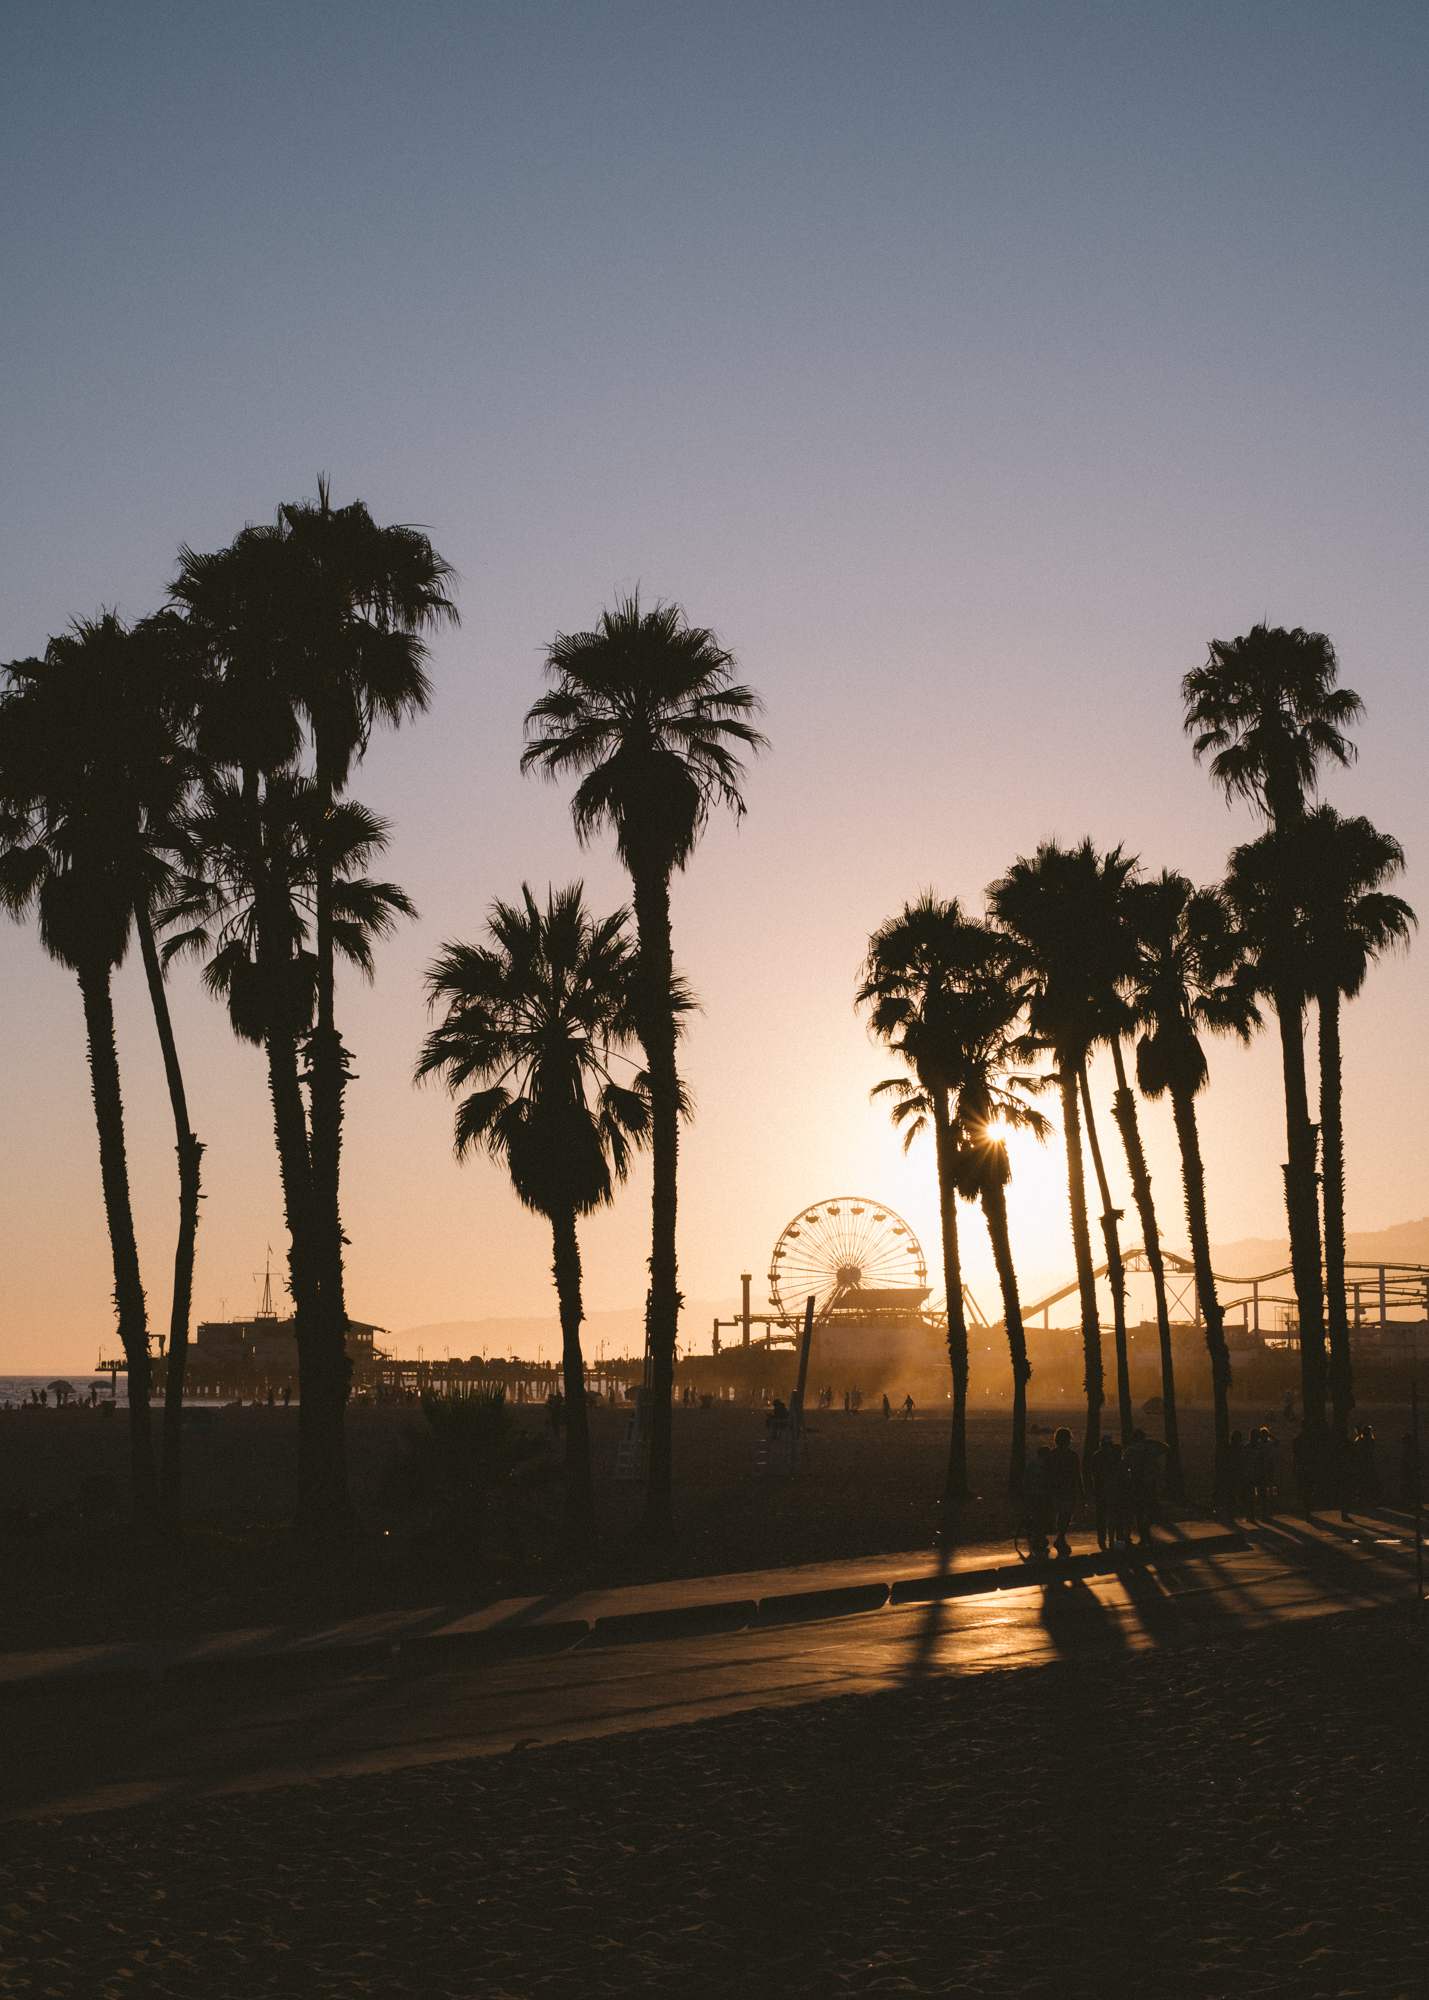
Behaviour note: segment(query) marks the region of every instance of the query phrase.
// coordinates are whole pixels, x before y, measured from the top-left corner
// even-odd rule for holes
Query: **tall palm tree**
[[[364,871],[386,844],[387,825],[350,797],[329,806],[313,782],[290,773],[270,775],[259,789],[215,772],[203,782],[184,827],[183,873],[158,918],[166,930],[164,961],[192,952],[204,961],[204,984],[226,1006],[234,1033],[264,1050],[289,1245],[289,1269],[300,1370],[298,1514],[302,1522],[320,1526],[339,1520],[347,1502],[341,1427],[334,1460],[329,1408],[308,1386],[327,1361],[313,1308],[316,1289],[309,1139],[302,1097],[301,1054],[315,1014],[319,967],[313,946],[319,870],[328,880],[334,950],[366,979],[374,975],[373,941],[389,933],[398,918],[416,913],[398,885],[370,878]]]
[[[195,739],[197,716],[203,697],[203,664],[181,620],[169,612],[142,620],[129,635],[130,666],[125,707],[133,725],[128,737],[142,787],[144,836],[153,853],[165,861],[164,885],[169,881],[167,864],[180,842],[183,813],[200,768]],[[183,1454],[183,1403],[190,1329],[204,1146],[194,1131],[155,930],[154,896],[162,887],[157,881],[135,899],[134,921],[169,1094],[178,1169],[178,1213],[165,1370],[161,1503],[167,1529],[174,1535],[180,1526]]]
[[[886,924],[872,937],[858,1002],[870,1008],[870,1026],[907,1064],[911,1074],[884,1080],[872,1094],[893,1098],[892,1116],[909,1146],[926,1125],[935,1135],[954,1413],[944,1498],[945,1522],[966,1490],[965,1414],[968,1385],[968,1348],[955,1202],[958,1194],[982,1205],[997,1270],[1013,1374],[1013,1419],[1009,1490],[1020,1491],[1026,1455],[1026,1386],[1031,1374],[1008,1228],[1005,1193],[1011,1174],[1003,1131],[1025,1128],[1044,1138],[1048,1123],[1021,1094],[1035,1079],[1016,1074],[1025,956],[1009,937],[929,892]]]
[[[1206,662],[1183,678],[1184,725],[1198,759],[1210,756],[1212,776],[1229,798],[1243,797],[1266,819],[1272,836],[1285,835],[1303,819],[1324,764],[1349,765],[1357,753],[1346,731],[1364,712],[1355,692],[1339,685],[1335,648],[1326,634],[1260,625],[1234,640],[1211,641]],[[1287,1121],[1286,1204],[1299,1323],[1306,1422],[1317,1433],[1325,1428],[1325,1331],[1315,1127],[1310,1119],[1304,1055],[1304,989],[1296,974],[1299,957],[1286,890],[1287,851],[1271,845],[1256,858],[1246,852],[1238,891],[1249,896],[1252,927],[1259,935],[1261,966],[1273,982],[1267,988],[1275,1008],[1281,1045]]]
[[[1302,817],[1324,763],[1348,767],[1358,752],[1345,731],[1364,715],[1359,695],[1338,685],[1338,658],[1328,635],[1299,629],[1271,628],[1263,622],[1235,639],[1209,641],[1207,662],[1183,676],[1184,727],[1198,761],[1210,757],[1212,778],[1230,798],[1242,797],[1277,828]]]
[[[644,611],[635,592],[604,613],[595,629],[556,636],[546,654],[548,689],[528,711],[522,770],[537,769],[548,778],[578,777],[571,813],[581,843],[609,826],[630,877],[637,933],[635,1020],[650,1084],[653,1188],[647,1329],[652,1417],[647,1523],[657,1533],[670,1524],[673,1375],[680,1301],[676,1249],[680,1088],[670,907],[671,876],[688,864],[713,806],[723,804],[738,818],[745,811],[739,750],[760,751],[765,742],[752,721],[761,706],[753,690],[733,680],[734,659],[710,630],[690,625],[679,605],[659,603]]]
[[[1102,1223],[1113,1302],[1121,1428],[1130,1435],[1131,1411],[1125,1323],[1125,1284],[1118,1225],[1098,1141],[1086,1073],[1092,1049],[1118,1018],[1116,995],[1121,939],[1112,912],[1117,892],[1107,885],[1129,874],[1135,864],[1118,848],[1100,857],[1089,840],[1069,851],[1054,841],[1041,844],[1033,858],[1020,857],[988,893],[994,918],[1026,948],[1031,968],[1025,989],[1029,1013],[1029,1045],[1050,1049],[1055,1060],[1067,1155],[1069,1204],[1081,1315],[1087,1402],[1085,1449],[1089,1455],[1099,1443],[1104,1395],[1100,1327],[1090,1243],[1081,1145],[1082,1111],[1085,1107],[1094,1163],[1103,1200]]]
[[[913,1078],[891,1078],[874,1087],[874,1096],[892,1095],[894,1122],[905,1126],[905,1145],[928,1123],[934,1135],[946,1312],[946,1332],[952,1383],[952,1420],[943,1501],[944,1528],[949,1532],[957,1504],[968,1496],[966,1429],[969,1359],[956,1210],[958,1178],[952,1095],[957,1083],[958,999],[975,930],[956,901],[942,900],[929,891],[883,924],[871,935],[856,1004],[869,1010],[870,1030],[905,1061]]]
[[[1283,1170],[1300,1350],[1302,1395],[1306,1425],[1318,1439],[1326,1436],[1328,1372],[1317,1161],[1318,1130],[1311,1117],[1305,1046],[1305,1011],[1315,991],[1316,974],[1306,934],[1297,917],[1301,822],[1292,822],[1286,829],[1270,831],[1232,850],[1223,891],[1245,945],[1246,975],[1258,995],[1271,998],[1279,1031],[1288,1156]]]
[[[1108,857],[1098,875],[1106,900],[1102,915],[1104,926],[1116,934],[1108,939],[1104,1031],[1114,1070],[1113,1117],[1120,1134],[1142,1235],[1143,1251],[1151,1274],[1160,1364],[1163,1433],[1167,1451],[1167,1489],[1174,1499],[1183,1497],[1184,1485],[1168,1295],[1159,1226],[1134,1091],[1129,1082],[1121,1038],[1133,1023],[1123,994],[1133,968],[1135,927],[1130,900],[1141,876],[1134,864],[1128,864],[1118,851],[1116,858]]]
[[[136,1514],[144,1528],[158,1525],[158,1501],[149,1400],[152,1376],[148,1319],[133,1217],[111,989],[112,976],[126,957],[137,907],[147,908],[165,873],[150,838],[146,785],[155,769],[149,736],[154,717],[149,705],[131,700],[133,660],[130,636],[118,619],[108,614],[51,640],[43,659],[18,660],[5,668],[0,704],[0,902],[18,919],[36,910],[44,949],[76,976],[82,997],[119,1334],[127,1364],[132,1487]]]
[[[589,1533],[594,1515],[581,1325],[584,1313],[577,1219],[610,1202],[627,1173],[632,1149],[646,1142],[650,1124],[649,1096],[639,1082],[617,1083],[610,1066],[632,1034],[631,1000],[634,966],[624,910],[599,921],[587,914],[580,883],[549,893],[544,910],[524,883],[519,906],[495,902],[483,944],[446,943],[426,976],[430,1003],[446,1010],[425,1041],[415,1070],[418,1081],[439,1073],[458,1102],[455,1124],[456,1155],[462,1159],[478,1144],[505,1164],[520,1202],[547,1218],[552,1230],[554,1276],[561,1320],[566,1429],[566,1504],[569,1530],[579,1538]]]
[[[1319,1026],[1319,1094],[1330,1395],[1336,1436],[1345,1441],[1354,1398],[1345,1279],[1345,1205],[1340,1003],[1360,993],[1372,962],[1384,952],[1407,943],[1417,919],[1408,903],[1385,888],[1405,867],[1402,846],[1362,817],[1345,817],[1324,804],[1310,811],[1290,832],[1295,881],[1296,927],[1306,946]]]
[[[1020,1494],[1025,1473],[1027,1385],[1031,1376],[1016,1272],[1011,1249],[1006,1203],[1011,1168],[1005,1134],[1027,1130],[1041,1142],[1051,1132],[1049,1123],[1023,1093],[1040,1088],[1044,1079],[1021,1074],[1020,1033],[1022,956],[1010,939],[990,925],[982,925],[982,952],[971,969],[966,987],[959,1049],[956,1124],[959,1191],[982,1206],[998,1279],[1011,1364],[1013,1392],[1009,1493]]]
[[[304,728],[312,741],[314,783],[321,810],[339,798],[377,723],[399,724],[428,705],[427,633],[458,616],[449,591],[453,572],[419,527],[378,525],[362,502],[334,509],[326,479],[320,478],[317,501],[284,504],[273,523],[248,526],[225,551],[203,556],[184,547],[171,595],[205,636],[220,665],[220,684],[210,705],[209,736],[217,759],[244,770],[252,792],[260,774],[283,770],[294,759]],[[349,1380],[340,1179],[343,1102],[351,1062],[336,1026],[333,886],[320,846],[314,888],[316,1001],[306,1043],[309,1120],[307,1219],[311,1296],[298,1319],[312,1318],[308,1448],[328,1457],[328,1470],[312,1487],[328,1494],[336,1522],[347,1516],[341,1433]]]
[[[1216,890],[1197,890],[1185,876],[1165,870],[1158,877],[1131,885],[1126,914],[1136,950],[1128,995],[1141,1032],[1136,1047],[1137,1081],[1148,1098],[1170,1096],[1181,1161],[1185,1208],[1196,1288],[1212,1374],[1215,1444],[1215,1486],[1218,1505],[1227,1503],[1231,1363],[1211,1259],[1204,1171],[1194,1102],[1209,1077],[1201,1032],[1232,1032],[1247,1040],[1259,1017],[1241,969],[1239,940],[1227,904]]]

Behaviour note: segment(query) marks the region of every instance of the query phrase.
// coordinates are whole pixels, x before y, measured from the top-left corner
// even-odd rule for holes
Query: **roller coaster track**
[[[1364,1322],[1373,1308],[1373,1323],[1385,1323],[1396,1309],[1429,1319],[1429,1265],[1346,1260],[1345,1290],[1355,1326]],[[1260,1274],[1234,1276],[1213,1271],[1223,1311],[1245,1311],[1247,1325],[1258,1325],[1261,1307],[1294,1308],[1293,1269],[1288,1264]],[[1168,1303],[1174,1316],[1199,1318],[1193,1265],[1188,1258],[1164,1249],[1161,1257],[1168,1281]],[[1022,1307],[1025,1322],[1041,1315],[1044,1325],[1050,1325],[1050,1310],[1079,1291],[1075,1280]],[[1151,1267],[1143,1246],[1124,1252],[1123,1263],[1128,1273],[1149,1272]],[[1094,1277],[1103,1281],[1109,1273],[1105,1262],[1095,1268]],[[1289,1288],[1276,1289],[1282,1280],[1292,1281]]]

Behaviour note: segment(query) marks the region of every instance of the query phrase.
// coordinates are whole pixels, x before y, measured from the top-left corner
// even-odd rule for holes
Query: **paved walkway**
[[[30,1726],[12,1730],[6,1748],[7,1817],[33,1817],[252,1790],[513,1751],[530,1745],[658,1728],[755,1708],[779,1708],[968,1674],[1187,1643],[1411,1598],[1414,1538],[1402,1517],[1382,1516],[1352,1525],[1284,1521],[1254,1529],[1236,1546],[1216,1542],[1214,1527],[1141,1561],[1114,1565],[1085,1556],[1045,1570],[1020,1569],[1000,1589],[956,1590],[957,1564],[896,1579],[860,1577],[861,1565],[816,1565],[795,1573],[821,1589],[789,1592],[787,1571],[767,1573],[782,1589],[749,1598],[709,1595],[723,1579],[702,1580],[701,1606],[807,1598],[806,1617],[625,1643],[605,1643],[600,1612],[589,1637],[571,1649],[514,1658],[404,1645],[396,1655],[309,1677],[232,1674],[218,1687],[200,1675],[179,1674],[158,1703],[143,1685],[116,1683],[100,1701],[82,1678],[33,1682],[24,1707]],[[871,1609],[819,1616],[815,1603],[836,1588],[875,1591]]]
[[[444,1606],[384,1611],[340,1621],[296,1627],[269,1626],[209,1633],[195,1639],[162,1643],[130,1642],[0,1653],[0,1691],[16,1692],[39,1681],[74,1680],[91,1684],[229,1675],[247,1670],[311,1672],[387,1660],[400,1653],[484,1659],[562,1650],[595,1638],[600,1644],[791,1623],[876,1609],[884,1605],[987,1591],[1026,1581],[1030,1568],[1003,1544],[971,1547],[940,1557],[926,1549],[745,1572],[504,1599],[470,1610]],[[1239,1546],[1239,1536],[1215,1522],[1192,1521],[1157,1528],[1149,1559],[1168,1562],[1192,1551]],[[1060,1573],[1085,1576],[1114,1569],[1117,1559],[1098,1549],[1089,1531],[1072,1534],[1073,1556],[1058,1563]]]

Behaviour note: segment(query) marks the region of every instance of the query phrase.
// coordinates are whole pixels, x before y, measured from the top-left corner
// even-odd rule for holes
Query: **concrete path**
[[[523,1749],[528,1745],[669,1726],[749,1709],[788,1706],[916,1683],[932,1676],[1005,1670],[1245,1633],[1269,1624],[1410,1601],[1414,1544],[1402,1521],[1383,1518],[1351,1527],[1293,1521],[1252,1530],[1248,1545],[1214,1554],[1189,1549],[1099,1574],[1078,1574],[1072,1565],[1030,1582],[1025,1570],[1004,1589],[890,1602],[847,1615],[624,1643],[587,1642],[554,1655],[488,1659],[417,1650],[303,1683],[237,1675],[216,1686],[186,1675],[162,1684],[164,1697],[120,1684],[96,1701],[79,1680],[35,1684],[13,1708],[4,1764],[5,1817],[38,1817],[284,1785]]]
[[[212,1679],[252,1670],[279,1675],[390,1660],[398,1652],[488,1659],[561,1650],[593,1638],[609,1643],[785,1623],[876,1609],[885,1604],[982,1591],[1025,1580],[1028,1569],[1005,1544],[974,1546],[940,1558],[926,1549],[762,1570],[504,1599],[467,1611],[451,1605],[386,1611],[324,1624],[222,1631],[170,1643],[133,1642],[0,1653],[0,1693],[18,1691],[35,1682],[74,1678],[92,1685],[186,1677]],[[1164,1561],[1190,1549],[1237,1546],[1240,1538],[1215,1522],[1191,1521],[1155,1529],[1155,1549]],[[1087,1575],[1115,1567],[1089,1532],[1078,1531],[1066,1573]]]

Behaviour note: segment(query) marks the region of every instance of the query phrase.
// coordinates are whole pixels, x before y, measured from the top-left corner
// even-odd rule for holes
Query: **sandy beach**
[[[1375,1613],[1174,1651],[1046,1667],[416,1771],[27,1826],[0,1875],[0,1970],[5,1992],[189,2000],[275,1995],[451,1996],[758,1994],[1178,1995],[1190,2000],[1406,1996],[1419,1990],[1429,1936],[1417,1877],[1427,1837],[1423,1635],[1400,1613]]]

